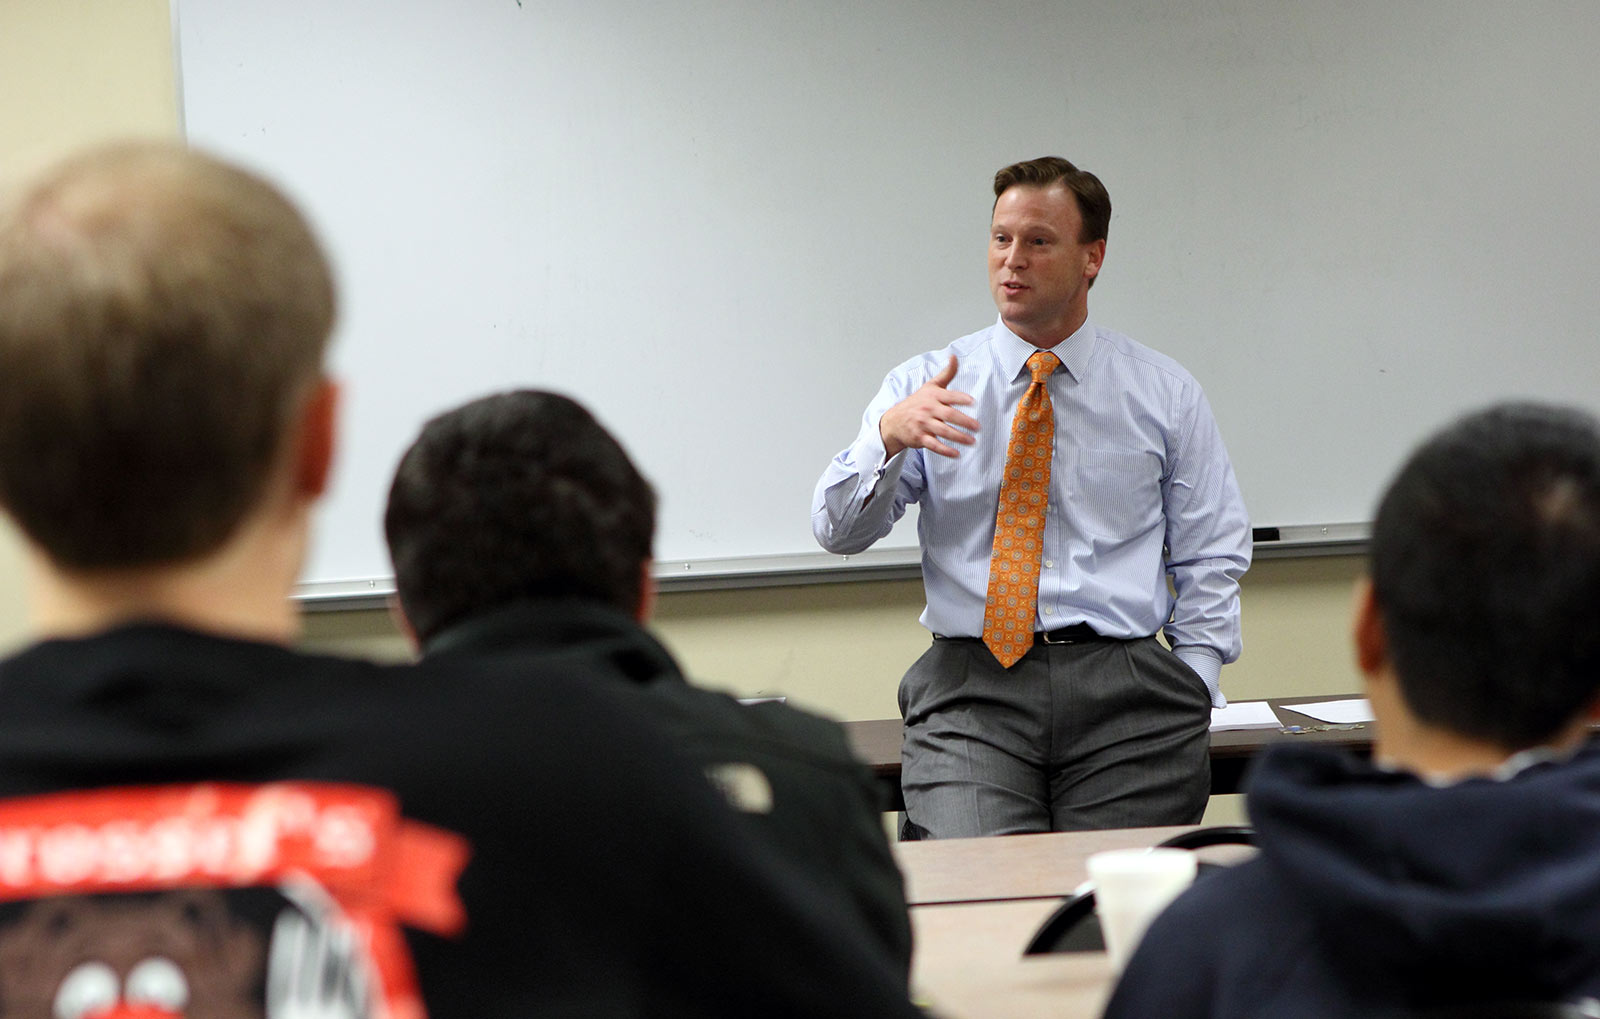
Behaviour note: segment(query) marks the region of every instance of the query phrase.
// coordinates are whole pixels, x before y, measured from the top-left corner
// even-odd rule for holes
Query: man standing
[[[1099,179],[1056,156],[1011,165],[996,173],[988,265],[998,323],[894,368],[865,413],[861,433],[824,471],[813,501],[813,530],[821,546],[834,553],[858,553],[889,532],[908,504],[917,502],[927,605],[922,620],[934,643],[902,679],[903,778],[908,836],[939,837],[1196,822],[1209,791],[1209,707],[1220,702],[1219,672],[1241,649],[1237,582],[1251,561],[1246,512],[1216,423],[1198,383],[1173,360],[1089,321],[1087,297],[1104,261],[1111,204]],[[1154,638],[1163,628],[1171,652]]]
[[[0,208],[0,501],[26,538],[33,620],[41,639],[0,665],[0,996],[8,1013],[63,1016],[555,1017],[913,1015],[901,970],[851,923],[843,898],[748,839],[699,774],[631,707],[575,660],[506,676],[488,665],[388,666],[292,651],[298,621],[291,595],[332,458],[337,389],[323,371],[335,311],[331,269],[303,217],[275,188],[252,174],[175,145],[131,144],[92,151],[56,167]]]
[[[882,793],[873,775],[854,755],[840,725],[776,702],[742,706],[734,697],[690,685],[666,649],[644,629],[655,600],[653,561],[656,495],[616,439],[580,404],[556,393],[522,390],[483,397],[431,419],[405,454],[391,486],[384,519],[402,617],[428,660],[442,663],[491,657],[522,662],[532,683],[550,670],[552,661],[581,662],[609,685],[634,695],[676,746],[700,765],[747,821],[752,837],[769,841],[820,882],[847,892],[859,928],[871,935],[904,972],[910,972],[911,934],[902,881],[882,827]]]
[[[1254,770],[1248,800],[1259,856],[1201,879],[1154,921],[1135,952],[1105,1013],[1110,1018],[1300,1017],[1593,1014],[1590,1008],[1557,1012],[1556,1003],[1600,996],[1600,751],[1590,735],[1600,709],[1600,424],[1583,411],[1532,405],[1504,405],[1463,418],[1417,449],[1392,482],[1378,507],[1369,550],[1369,576],[1358,585],[1352,630],[1355,654],[1377,722],[1371,761],[1336,750],[1298,745],[1273,748]]]

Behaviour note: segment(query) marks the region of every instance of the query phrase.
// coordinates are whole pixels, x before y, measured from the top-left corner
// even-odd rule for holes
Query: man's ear
[[[1386,632],[1370,578],[1364,577],[1357,582],[1354,599],[1352,637],[1358,666],[1369,678],[1387,668],[1389,661]]]
[[[641,624],[646,623],[653,614],[658,592],[657,584],[653,574],[653,560],[647,559],[641,564],[640,575],[640,589],[636,619]]]
[[[336,443],[337,421],[340,398],[340,388],[337,382],[325,377],[317,379],[308,394],[300,415],[300,430],[294,472],[297,493],[311,499],[320,498],[325,492],[330,481]]]
[[[1102,238],[1092,244],[1090,250],[1090,259],[1085,268],[1085,275],[1089,280],[1098,276],[1102,269],[1106,252],[1106,240]]]

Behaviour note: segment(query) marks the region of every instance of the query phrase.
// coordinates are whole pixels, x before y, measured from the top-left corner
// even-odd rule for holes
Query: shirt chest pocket
[[[1103,449],[1083,449],[1062,490],[1056,493],[1066,510],[1065,516],[1078,530],[1093,537],[1115,541],[1131,540],[1162,526],[1161,465],[1159,458],[1149,452]]]

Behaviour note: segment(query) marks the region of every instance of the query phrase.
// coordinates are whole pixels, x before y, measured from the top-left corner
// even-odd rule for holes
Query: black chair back
[[[1034,955],[1067,952],[1105,951],[1105,945],[1095,909],[1093,889],[1069,897],[1040,927],[1024,950],[1024,955]],[[1254,845],[1254,829],[1247,826],[1212,826],[1183,832],[1158,844],[1159,848],[1199,849],[1210,846],[1230,844]],[[1197,879],[1209,871],[1221,869],[1221,865],[1202,861],[1197,870]]]

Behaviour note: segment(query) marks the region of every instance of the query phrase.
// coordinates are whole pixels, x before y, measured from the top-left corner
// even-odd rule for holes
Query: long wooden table
[[[938,1019],[1094,1019],[1102,1014],[1115,976],[1105,953],[1077,953],[1022,957],[1022,951],[1033,933],[1057,906],[1053,899],[1027,899],[912,907],[911,917],[915,947],[912,975],[912,997]]]
[[[1291,734],[1275,729],[1227,730],[1211,733],[1211,781],[1213,794],[1242,792],[1244,775],[1251,760],[1266,747],[1281,742],[1307,742],[1344,747],[1363,754],[1370,753],[1373,731],[1370,723],[1362,728],[1313,731]],[[890,810],[903,809],[900,786],[902,722],[899,718],[845,722],[844,726],[858,755],[870,766],[883,784]],[[1359,694],[1333,694],[1320,696],[1270,699],[1266,700],[1284,726],[1311,726],[1319,724],[1317,719],[1295,712],[1293,705],[1363,696]]]
[[[1024,958],[1023,949],[1046,918],[1087,879],[1087,856],[1102,850],[1153,845],[1187,828],[1171,827],[895,843],[894,850],[905,879],[915,942],[912,978],[913,993],[941,1019],[1069,1019],[1099,1017],[1115,976],[1104,953],[1067,953]],[[1233,861],[1244,851],[1239,847],[1215,847],[1201,852],[1209,858]]]
[[[893,842],[892,849],[903,876],[908,906],[926,906],[1045,898],[1053,901],[1074,893],[1087,878],[1086,857],[1104,850],[1152,846],[1193,826],[1173,826],[904,842]]]

